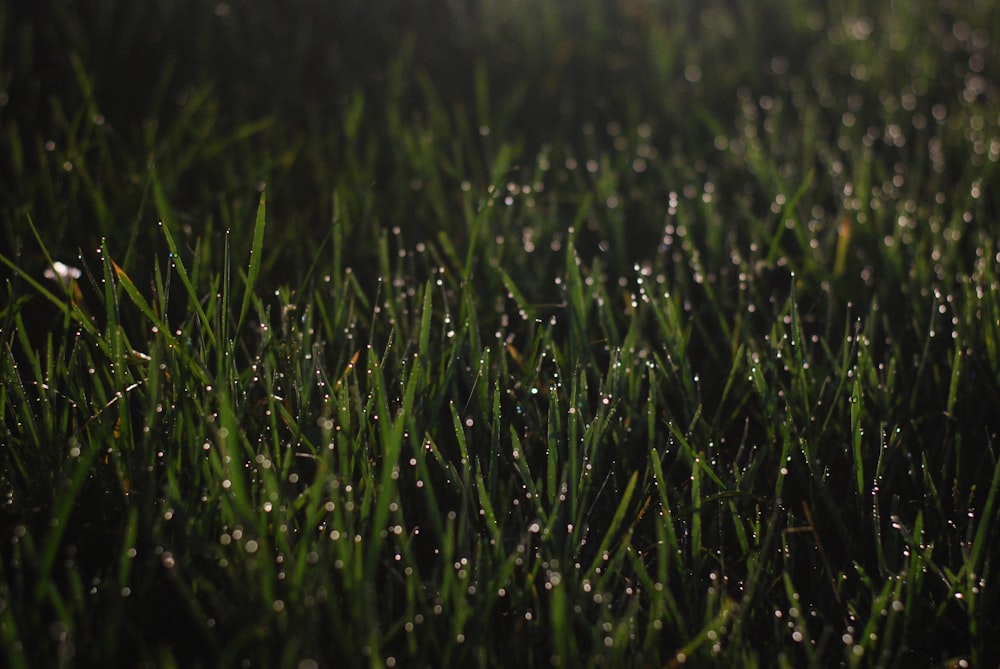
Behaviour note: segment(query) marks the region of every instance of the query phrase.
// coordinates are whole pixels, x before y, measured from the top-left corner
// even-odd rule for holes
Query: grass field
[[[1000,452],[1000,245],[997,201],[1000,120],[1000,8],[988,0],[913,1],[406,0],[0,1],[0,665],[194,667],[988,667],[1000,664]]]

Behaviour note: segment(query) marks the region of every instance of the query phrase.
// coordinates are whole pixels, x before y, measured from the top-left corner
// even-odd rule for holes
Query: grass
[[[998,555],[1000,340],[995,184],[1000,142],[996,44],[1000,15],[990,2],[930,2],[890,8],[878,2],[581,3],[316,3],[50,3],[35,9],[0,1],[0,263],[0,415],[0,652],[5,666],[681,666],[995,666]],[[44,277],[57,260],[82,271],[63,282]]]

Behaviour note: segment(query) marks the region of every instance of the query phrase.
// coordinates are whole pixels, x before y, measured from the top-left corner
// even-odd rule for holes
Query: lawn
[[[1000,461],[1000,177],[1000,7],[987,0],[887,3],[874,0],[540,0],[0,1],[0,666],[193,667],[985,667],[1000,664]]]

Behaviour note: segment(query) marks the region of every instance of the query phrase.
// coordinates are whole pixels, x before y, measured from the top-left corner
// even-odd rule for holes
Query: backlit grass
[[[1000,357],[996,172],[1000,151],[998,13],[989,2],[929,2],[905,7],[873,2],[447,2],[85,3],[54,1],[36,7],[0,1],[0,379],[0,647],[5,666],[587,666],[991,666],[997,663],[998,554]],[[46,277],[61,262],[80,276]]]

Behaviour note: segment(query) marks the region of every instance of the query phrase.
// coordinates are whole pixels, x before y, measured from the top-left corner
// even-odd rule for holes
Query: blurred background
[[[461,214],[462,203],[449,195],[464,184],[490,184],[497,152],[508,147],[510,168],[535,174],[540,153],[552,167],[543,178],[571,180],[593,160],[625,152],[638,168],[617,190],[623,203],[643,200],[625,213],[635,241],[619,258],[627,267],[659,237],[671,194],[713,185],[720,216],[768,215],[775,178],[793,193],[812,169],[828,216],[839,218],[845,182],[877,139],[886,166],[906,162],[909,182],[934,173],[934,188],[969,181],[969,170],[991,170],[995,119],[982,119],[983,104],[997,95],[987,64],[996,63],[997,9],[983,0],[894,3],[855,0],[831,3],[776,0],[522,2],[518,0],[232,1],[1,0],[0,16],[0,250],[9,257],[41,258],[26,219],[30,215],[53,254],[70,260],[105,239],[116,256],[147,257],[156,249],[145,240],[159,216],[149,199],[149,168],[156,167],[179,221],[198,232],[230,229],[237,244],[247,237],[260,188],[270,189],[273,217],[286,225],[288,238],[273,237],[275,267],[305,263],[309,246],[298,244],[306,230],[326,226],[334,213],[334,187],[341,186],[345,210],[361,223],[356,245],[368,245],[363,220],[408,221],[418,239],[446,229],[448,209]],[[414,137],[434,144],[439,158],[428,167],[407,144]],[[427,192],[428,172],[440,170],[443,196],[434,207]],[[967,164],[968,143],[974,144],[983,164]]]

